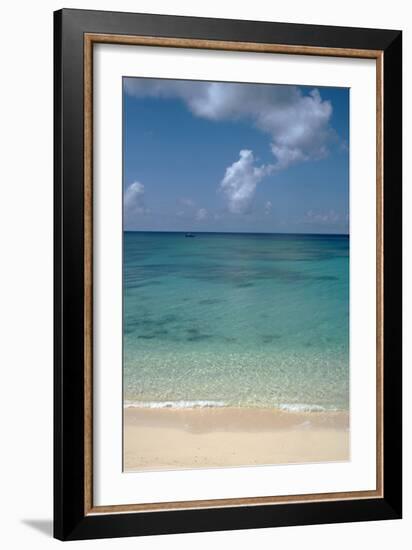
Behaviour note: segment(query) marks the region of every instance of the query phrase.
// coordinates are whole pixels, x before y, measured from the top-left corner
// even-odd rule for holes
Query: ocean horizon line
[[[270,235],[299,236],[307,236],[330,237],[350,237],[350,233],[325,233],[281,232],[252,232],[230,231],[207,231],[185,230],[136,230],[124,229],[122,233],[144,233],[167,234],[189,234],[198,235],[202,234],[207,235]]]

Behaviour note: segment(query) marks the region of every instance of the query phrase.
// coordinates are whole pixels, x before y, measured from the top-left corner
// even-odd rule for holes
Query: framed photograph
[[[55,516],[55,537],[65,540],[400,518],[402,505],[401,344],[402,33],[396,31],[64,9],[55,13]]]

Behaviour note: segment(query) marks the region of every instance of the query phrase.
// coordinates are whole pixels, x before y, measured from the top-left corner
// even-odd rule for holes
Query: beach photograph
[[[349,89],[273,84],[195,81],[123,77],[123,471],[129,472],[350,461],[349,259]]]

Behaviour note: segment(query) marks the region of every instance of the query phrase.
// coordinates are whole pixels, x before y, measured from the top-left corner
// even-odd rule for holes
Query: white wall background
[[[411,233],[412,194],[408,187],[411,165],[405,154],[412,145],[409,134],[412,129],[411,110],[406,98],[410,96],[412,72],[407,70],[411,57],[409,34],[412,24],[407,1],[392,0],[390,4],[355,0],[340,2],[296,0],[281,3],[258,0],[248,3],[231,0],[196,3],[191,0],[120,0],[116,2],[108,0],[73,1],[63,4],[55,0],[23,1],[4,4],[2,10],[0,112],[0,309],[0,427],[0,545],[7,549],[58,547],[59,542],[51,538],[52,496],[52,151],[53,144],[52,125],[52,11],[64,7],[202,16],[400,29],[404,30],[404,142],[405,281],[412,278]],[[411,339],[408,335],[412,328],[412,296],[410,288],[405,288],[405,519],[400,521],[302,527],[81,542],[70,543],[70,547],[130,548],[179,550],[239,547],[337,550],[366,545],[378,550],[390,547],[409,548],[412,535],[412,480],[408,470],[412,447],[410,391],[410,378],[407,367],[412,359]]]

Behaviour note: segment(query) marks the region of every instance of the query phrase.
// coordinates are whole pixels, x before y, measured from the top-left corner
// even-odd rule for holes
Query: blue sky
[[[132,78],[124,78],[124,226],[126,230],[324,233],[347,233],[349,201],[349,90],[344,88],[327,88],[202,82]]]

